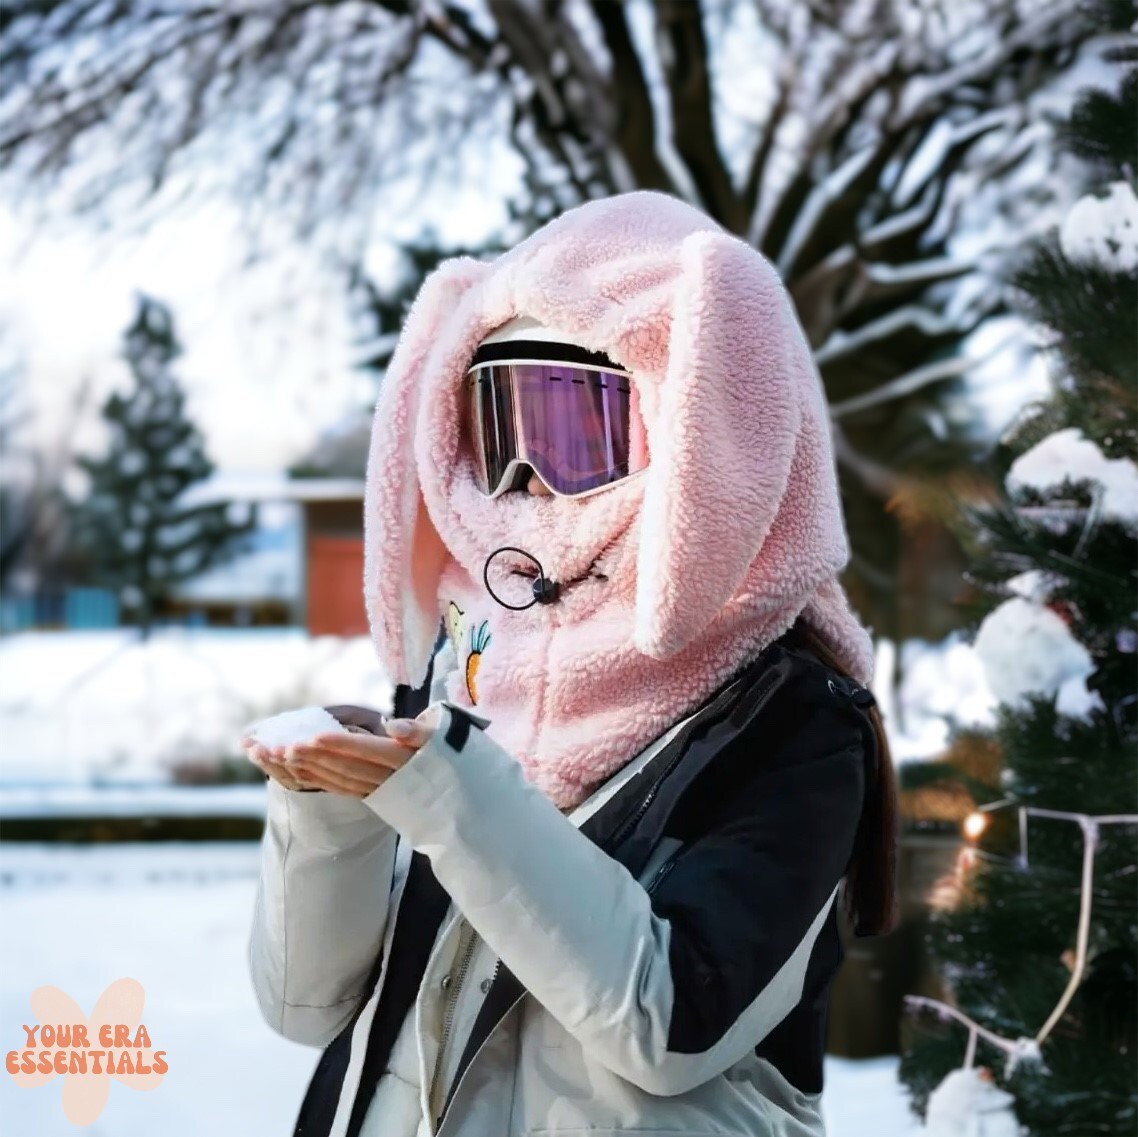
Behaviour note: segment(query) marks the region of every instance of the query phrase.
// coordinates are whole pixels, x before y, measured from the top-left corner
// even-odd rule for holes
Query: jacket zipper
[[[444,1055],[451,1030],[461,988],[470,965],[474,950],[476,938],[472,927],[464,921],[464,927],[469,934],[458,968],[454,975],[448,994],[448,999],[441,1033],[437,1059],[429,1093],[429,1100],[433,1100],[442,1068]],[[440,1115],[435,1129],[442,1119]]]
[[[632,830],[644,816],[665,780],[678,763],[683,754],[683,747],[677,753],[668,763],[651,787],[633,814],[626,818],[612,837],[606,844],[606,850],[614,850],[619,847],[628,832]]]
[[[445,1024],[437,1062],[431,1088],[430,1098],[433,1099],[438,1078],[442,1067],[443,1047],[452,1024],[448,1015],[448,1020]],[[475,938],[472,933],[469,949],[465,954],[461,974],[464,979],[471,960]],[[435,1133],[439,1131],[445,1118],[449,1104],[449,1094],[448,1101],[444,1103],[442,1111],[435,1120]],[[502,963],[500,958],[496,962],[489,982],[491,987],[497,977]],[[456,997],[451,1009],[451,1016],[457,1005],[457,987]]]
[[[686,734],[682,742],[678,743],[676,752],[659,775],[635,811],[621,822],[611,838],[605,843],[604,848],[607,852],[616,851],[628,833],[632,831],[648,810],[664,782],[685,755],[694,732],[695,723],[690,723],[678,738]],[[717,699],[730,692],[740,680],[736,679],[712,701],[712,706]],[[764,689],[761,693],[764,697],[768,691]],[[673,744],[677,744],[677,740],[673,740]]]
[[[673,868],[676,860],[679,849],[672,852],[661,865],[648,885],[646,890],[648,894],[652,894],[657,887],[663,881]]]

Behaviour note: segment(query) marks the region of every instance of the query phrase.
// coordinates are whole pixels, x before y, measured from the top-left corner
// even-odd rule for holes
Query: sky
[[[323,427],[374,401],[374,381],[353,367],[359,330],[351,321],[343,277],[314,247],[282,237],[272,258],[247,268],[242,264],[246,242],[238,209],[222,200],[201,201],[148,226],[143,234],[98,233],[92,225],[58,215],[39,228],[4,195],[0,195],[0,332],[4,356],[20,359],[33,416],[27,427],[34,441],[49,445],[74,426],[71,410],[81,385],[89,378],[95,397],[75,438],[79,449],[98,449],[101,439],[96,407],[113,386],[126,382],[128,373],[118,357],[122,333],[134,315],[136,293],[143,291],[171,305],[184,352],[175,366],[187,389],[189,410],[204,430],[211,458],[223,469],[256,472],[278,470],[302,454]],[[383,228],[364,262],[377,280],[389,275],[396,261],[389,240],[413,236],[424,224],[432,224],[443,241],[470,241],[492,234],[506,223],[501,199],[468,191],[444,203],[422,203],[414,219],[394,186],[388,215],[400,220]]]

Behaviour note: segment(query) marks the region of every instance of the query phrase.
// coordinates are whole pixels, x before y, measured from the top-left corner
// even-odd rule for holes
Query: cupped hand
[[[247,758],[264,773],[287,789],[296,791],[319,788],[308,784],[286,765],[285,760],[286,747],[280,746],[269,748],[249,737],[241,738],[241,744],[245,750]]]
[[[434,728],[423,721],[392,719],[384,723],[389,738],[365,733],[324,733],[304,743],[296,743],[283,748],[282,763],[285,773],[299,783],[298,788],[313,788],[359,798],[367,797],[408,761],[431,736]]]

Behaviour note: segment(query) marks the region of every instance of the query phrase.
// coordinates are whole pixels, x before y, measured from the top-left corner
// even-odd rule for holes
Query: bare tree
[[[982,451],[973,423],[951,403],[969,363],[960,354],[961,339],[996,307],[995,292],[973,286],[981,253],[956,256],[949,242],[970,199],[983,189],[995,210],[1015,207],[1044,189],[1042,174],[1026,188],[1011,177],[1043,137],[1034,95],[1100,30],[1101,12],[1075,0],[308,0],[227,2],[13,3],[0,59],[10,81],[0,112],[0,152],[31,186],[65,174],[81,208],[102,208],[122,189],[199,191],[208,169],[262,217],[287,211],[307,235],[338,233],[359,248],[393,178],[480,176],[475,156],[500,153],[503,139],[523,159],[524,183],[512,202],[520,228],[529,229],[584,199],[638,187],[661,189],[695,203],[770,257],[786,279],[818,357],[829,396],[855,555],[847,586],[877,631],[894,636],[943,634],[957,619],[946,602],[954,578],[933,585],[929,566],[960,559],[939,519]]]

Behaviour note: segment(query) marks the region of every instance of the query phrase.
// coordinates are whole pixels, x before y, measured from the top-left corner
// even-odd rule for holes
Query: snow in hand
[[[248,734],[266,747],[284,746],[309,740],[322,733],[349,733],[324,707],[312,706],[281,713],[255,724],[248,729]]]

